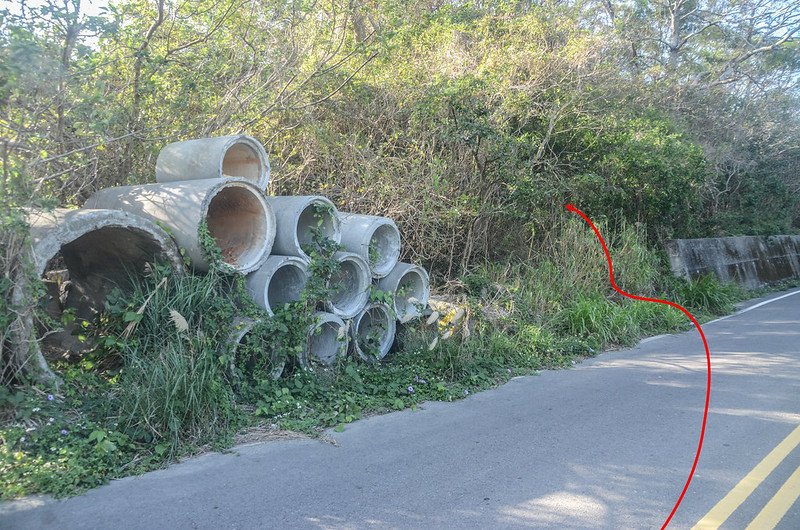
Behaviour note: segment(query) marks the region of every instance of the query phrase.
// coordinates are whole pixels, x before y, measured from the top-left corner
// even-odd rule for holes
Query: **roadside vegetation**
[[[747,294],[707,277],[689,283],[672,277],[661,249],[665,238],[794,233],[800,228],[800,185],[797,168],[800,122],[796,82],[800,60],[797,33],[800,4],[759,2],[627,2],[586,0],[550,2],[344,2],[116,0],[99,12],[84,13],[78,0],[45,1],[0,8],[0,485],[4,500],[32,493],[71,495],[115,478],[161,467],[182,457],[255,437],[297,431],[313,436],[371,414],[416,407],[425,400],[457,400],[522,374],[569,366],[604,349],[635,344],[643,336],[689,329],[684,316],[669,307],[623,299],[610,290],[602,251],[589,229],[563,209],[571,201],[592,217],[609,242],[620,286],[629,292],[675,300],[703,319],[729,312]],[[430,268],[441,320],[429,324],[425,318],[402,326],[395,352],[380,366],[345,359],[333,369],[299,369],[294,361],[314,309],[329,287],[332,247],[318,240],[309,288],[299,303],[264,321],[235,356],[228,342],[235,314],[265,318],[243,295],[241,279],[218,267],[205,275],[174,276],[158,266],[128,294],[113,292],[100,321],[83,323],[79,333],[95,346],[82,356],[49,359],[64,385],[44,388],[10,368],[8,338],[21,317],[34,314],[47,330],[66,323],[45,321],[39,279],[30,277],[23,207],[79,207],[97,189],[151,181],[157,151],[170,141],[241,132],[264,142],[272,164],[271,194],[326,194],[342,210],[395,218],[404,237],[404,259]],[[11,301],[12,286],[25,277],[27,303]],[[269,377],[274,363],[289,363],[282,379]]]

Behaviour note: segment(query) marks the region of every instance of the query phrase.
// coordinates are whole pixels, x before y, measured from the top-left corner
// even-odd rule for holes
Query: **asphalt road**
[[[147,475],[120,480],[64,502],[35,498],[0,505],[0,528],[659,528],[675,502],[690,469],[699,434],[705,389],[705,358],[696,332],[647,339],[636,348],[603,354],[569,370],[544,372],[537,376],[515,378],[501,388],[477,394],[457,403],[430,403],[415,412],[405,411],[358,421],[341,433],[330,433],[339,446],[314,440],[288,440],[238,447],[234,454],[210,454]],[[800,437],[790,435],[800,424],[800,293],[704,326],[712,351],[713,374],[712,397],[706,441],[696,476],[670,528],[691,528],[734,489],[717,510],[727,519],[722,528],[745,528],[765,509],[756,525],[785,510],[777,529],[800,529],[800,502],[793,502],[799,492]],[[781,455],[767,455],[788,436]]]

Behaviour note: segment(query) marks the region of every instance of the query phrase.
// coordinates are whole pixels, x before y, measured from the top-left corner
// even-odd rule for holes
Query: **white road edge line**
[[[719,318],[708,322],[701,325],[705,326],[728,319],[748,312],[754,310],[763,306],[780,300],[795,295],[800,294],[800,289],[789,293],[767,300],[761,302],[745,308],[737,312],[730,315]]]

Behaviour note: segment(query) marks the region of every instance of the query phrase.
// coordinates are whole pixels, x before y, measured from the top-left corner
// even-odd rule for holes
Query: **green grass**
[[[238,431],[256,425],[271,425],[315,435],[329,427],[339,428],[366,415],[413,407],[426,400],[452,401],[503,383],[514,375],[571,366],[573,362],[608,347],[632,344],[642,336],[687,329],[689,323],[679,311],[663,305],[622,299],[611,291],[592,236],[569,224],[549,245],[548,257],[532,264],[482,268],[462,278],[461,287],[449,296],[467,311],[468,318],[445,340],[441,329],[418,322],[401,327],[400,349],[379,365],[366,365],[348,358],[331,369],[289,369],[283,378],[273,381],[259,364],[245,362],[254,354],[276,352],[291,362],[301,346],[310,313],[325,290],[325,278],[311,282],[313,292],[295,306],[284,308],[257,330],[235,359],[227,340],[235,314],[266,318],[243,294],[241,279],[214,269],[207,275],[175,277],[158,267],[151,278],[137,282],[128,296],[115,291],[108,299],[108,310],[99,324],[84,329],[98,339],[97,346],[78,363],[56,365],[65,383],[58,392],[28,385],[0,389],[0,483],[4,500],[33,493],[72,495],[115,478],[156,468],[198,451],[229,446]],[[614,250],[620,264],[620,283],[633,292],[673,299],[703,317],[730,311],[743,292],[708,278],[689,283],[660,275],[657,256],[642,246],[636,232],[624,228]],[[325,251],[315,270],[329,271]]]

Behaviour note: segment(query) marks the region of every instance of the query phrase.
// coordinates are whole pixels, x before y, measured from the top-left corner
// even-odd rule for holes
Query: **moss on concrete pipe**
[[[228,136],[188,140],[169,144],[160,151],[156,163],[156,182],[167,183],[179,181],[229,177],[236,177],[248,180],[262,191],[266,189],[270,175],[270,165],[268,156],[262,144],[252,137],[243,135]]]
[[[285,368],[285,360],[280,359],[276,352],[265,352],[256,345],[255,349],[246,350],[241,346],[254,338],[254,333],[259,325],[263,324],[262,320],[239,316],[234,318],[232,325],[232,331],[228,339],[228,344],[231,358],[230,371],[231,375],[236,373],[236,365],[244,373],[252,372],[261,362],[266,362],[267,371],[272,379],[280,378]]]
[[[310,259],[304,248],[313,247],[315,233],[338,244],[341,239],[341,233],[337,210],[334,204],[324,196],[268,196],[267,200],[274,210],[278,222],[276,235],[273,247],[273,253],[281,255],[296,256],[306,259]]]
[[[247,273],[255,270],[264,262],[271,251],[276,229],[275,215],[263,194],[255,185],[243,180],[221,179],[206,179],[160,184],[151,184],[108,188],[97,192],[85,203],[88,208],[103,208],[120,210],[146,217],[166,228],[191,260],[193,268],[202,272],[209,270],[209,263],[201,244],[198,231],[202,223],[206,222],[209,232],[222,252],[224,262],[238,272]]]
[[[390,292],[393,296],[393,309],[398,320],[406,322],[421,315],[427,305],[430,294],[429,274],[420,266],[408,263],[399,262],[387,276],[378,281],[377,285],[380,290]]]
[[[309,275],[308,268],[308,261],[295,256],[284,256],[272,255],[255,271],[249,274],[246,279],[246,289],[258,306],[266,310],[270,316],[274,315],[274,310],[280,308],[283,304],[299,300],[308,280]]]
[[[317,312],[314,316],[314,323],[309,327],[305,349],[299,356],[299,362],[301,366],[308,367],[315,361],[327,366],[333,366],[337,359],[346,355],[349,343],[348,326],[343,319],[331,313],[323,312]]]
[[[339,265],[338,269],[331,277],[329,285],[332,292],[329,300],[325,303],[327,310],[342,318],[349,319],[354,317],[363,310],[369,300],[369,290],[371,283],[371,277],[370,270],[365,260],[357,254],[349,252],[338,252],[333,255]]]
[[[352,321],[350,327],[351,343],[355,352],[362,360],[372,363],[382,360],[389,352],[394,341],[396,330],[396,322],[389,307],[380,303],[372,303],[364,308]]]
[[[364,215],[349,213],[339,213],[342,231],[341,244],[347,251],[356,253],[366,260],[370,267],[374,278],[382,278],[391,272],[400,257],[401,243],[400,233],[394,221],[386,217]]]
[[[104,308],[107,295],[115,288],[128,289],[132,278],[143,277],[151,264],[167,264],[177,275],[184,272],[183,261],[173,239],[157,225],[146,218],[117,210],[95,209],[56,209],[52,211],[30,210],[27,215],[31,238],[31,257],[36,275],[44,279],[48,294],[46,310],[52,319],[59,321],[64,310],[72,309],[80,320],[93,321]],[[23,318],[15,330],[15,344],[27,351],[19,353],[31,361],[26,368],[47,379],[54,379],[36,339],[37,334],[32,314],[20,310]],[[45,341],[59,351],[81,351],[90,345],[80,342],[71,332],[75,324],[60,331],[49,333]],[[26,281],[15,285],[11,302],[21,309],[32,302],[28,297]]]

